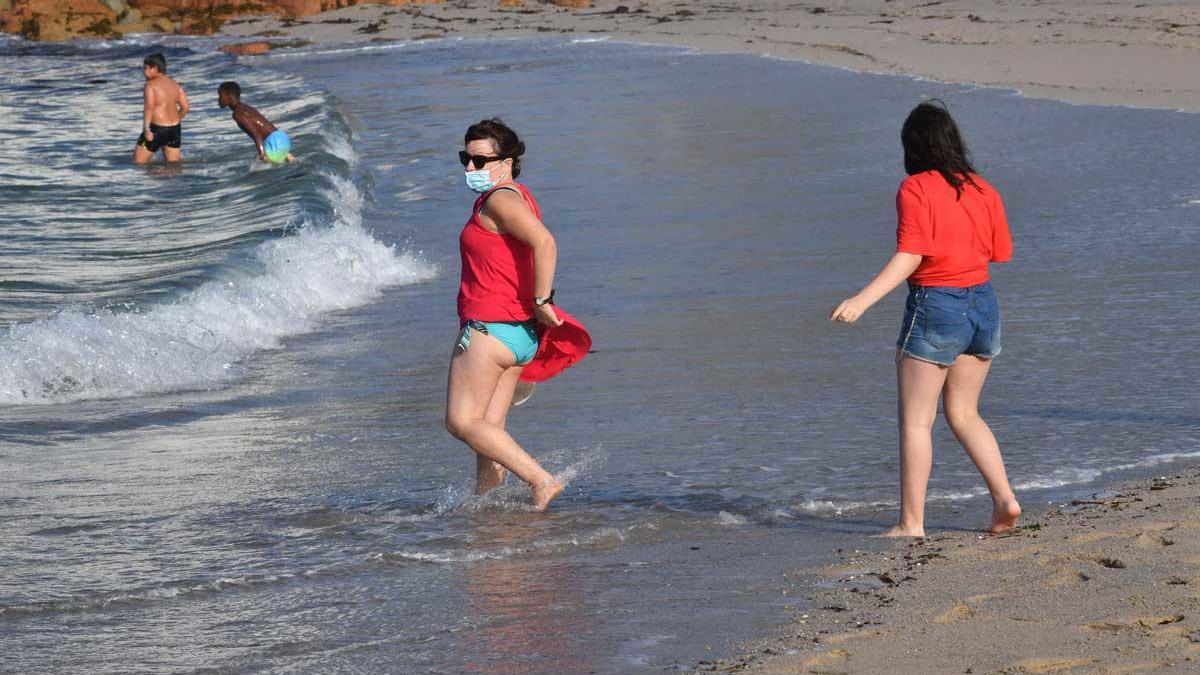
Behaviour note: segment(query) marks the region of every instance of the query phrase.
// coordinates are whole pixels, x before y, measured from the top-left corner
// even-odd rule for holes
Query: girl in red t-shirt
[[[852,324],[869,308],[906,279],[910,289],[897,346],[901,475],[901,513],[899,523],[884,535],[924,537],[924,501],[932,460],[932,428],[940,395],[947,423],[982,475],[994,500],[990,532],[1014,529],[1021,510],[1008,481],[997,440],[978,412],[978,399],[993,358],[1000,353],[1000,313],[988,272],[989,262],[1007,262],[1012,257],[1012,242],[1000,195],[975,172],[955,122],[941,102],[923,102],[907,117],[901,133],[907,177],[897,192],[897,252],[871,283],[833,310],[829,319]]]

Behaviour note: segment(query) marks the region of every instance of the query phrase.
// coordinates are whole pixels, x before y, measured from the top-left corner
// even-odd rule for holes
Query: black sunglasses
[[[478,155],[471,155],[464,151],[459,151],[459,158],[464,168],[473,163],[476,169],[482,169],[483,166],[490,162],[502,160],[506,158],[495,156],[490,157]]]

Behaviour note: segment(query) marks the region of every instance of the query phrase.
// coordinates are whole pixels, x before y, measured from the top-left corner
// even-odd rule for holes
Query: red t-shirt
[[[963,183],[961,196],[937,171],[927,171],[907,177],[901,184],[896,199],[898,216],[897,237],[897,251],[921,255],[924,259],[908,280],[915,285],[930,286],[968,287],[989,281],[988,262],[1008,262],[1012,257],[1012,241],[1002,202],[998,192],[978,175],[971,175],[979,189],[969,183]]]

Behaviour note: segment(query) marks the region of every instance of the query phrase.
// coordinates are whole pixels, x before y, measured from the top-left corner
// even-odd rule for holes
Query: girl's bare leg
[[[981,390],[990,368],[991,361],[962,354],[950,369],[943,390],[944,415],[951,429],[984,478],[993,499],[993,511],[990,532],[1001,532],[1015,528],[1021,510],[1008,481],[999,446],[989,427],[978,413],[978,403]]]
[[[543,510],[563,488],[554,477],[543,469],[504,429],[503,425],[487,419],[489,409],[507,371],[514,370],[513,354],[496,338],[473,331],[470,348],[465,351],[456,350],[451,359],[447,391],[446,429],[453,435],[468,444],[477,454],[511,471],[532,487],[534,509]],[[508,388],[506,398],[510,400],[515,380],[506,384]],[[508,413],[505,405],[503,413]],[[477,483],[477,491],[482,487]]]
[[[901,479],[901,512],[899,524],[884,532],[884,536],[901,536],[924,537],[924,507],[926,490],[932,462],[932,426],[936,417],[938,399],[949,368],[911,358],[903,357],[897,365]]]

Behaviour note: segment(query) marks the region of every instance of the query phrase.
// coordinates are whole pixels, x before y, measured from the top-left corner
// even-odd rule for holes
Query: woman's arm
[[[829,317],[831,321],[854,322],[872,306],[910,276],[921,263],[923,256],[911,253],[897,252],[874,279],[856,295],[842,302],[833,311]]]
[[[500,190],[490,196],[485,207],[488,216],[493,220],[500,231],[521,241],[532,248],[534,261],[534,293],[536,297],[547,298],[552,292],[557,259],[557,247],[553,236],[545,226],[532,212],[521,196],[508,190]],[[535,314],[541,323],[558,326],[562,324],[550,304],[535,307]]]

